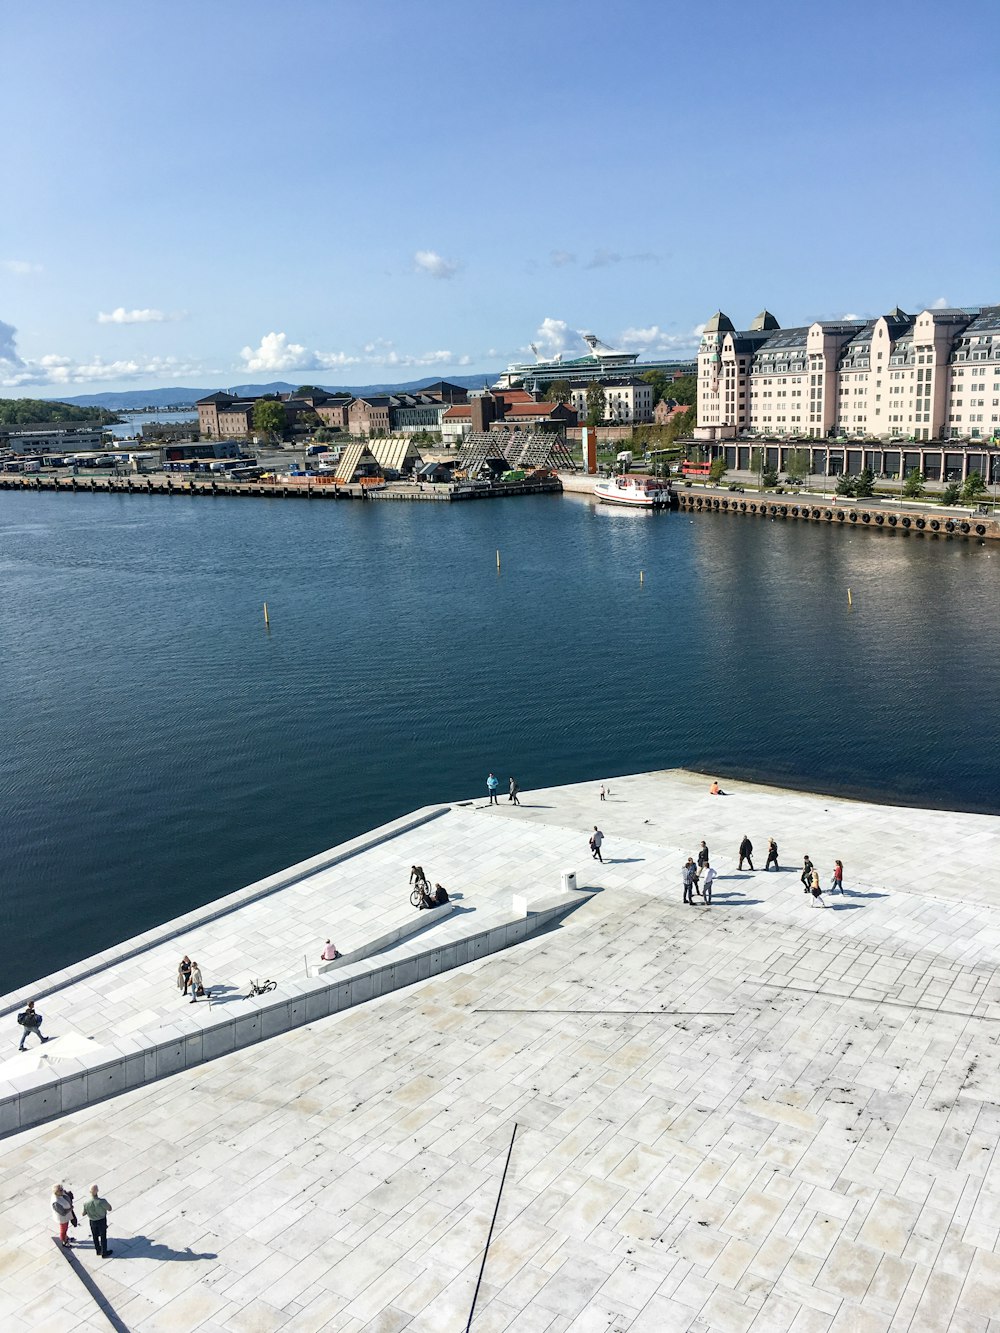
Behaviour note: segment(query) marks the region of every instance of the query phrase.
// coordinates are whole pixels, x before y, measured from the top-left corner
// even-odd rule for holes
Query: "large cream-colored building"
[[[698,356],[698,438],[721,441],[744,435],[808,439],[989,440],[1000,437],[1000,305],[964,309],[928,309],[914,316],[897,308],[874,320],[817,321],[808,326],[782,330],[768,310],[761,313],[746,331],[739,331],[721,311],[706,324]]]

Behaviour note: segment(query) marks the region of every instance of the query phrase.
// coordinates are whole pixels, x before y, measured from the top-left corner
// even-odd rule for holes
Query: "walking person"
[[[826,905],[822,900],[822,889],[818,870],[813,868],[810,873],[810,881],[809,890],[813,899],[813,907],[818,906],[825,907]]]
[[[489,804],[498,804],[498,780],[492,772],[490,772],[487,779],[487,785],[489,800]]]
[[[804,859],[803,868],[800,877],[803,887],[804,893],[808,894],[810,891],[812,879],[813,864],[808,854],[804,854]]]
[[[191,980],[191,973],[192,965],[189,957],[186,954],[182,959],[178,967],[177,980],[177,985],[183,996],[187,995]]]
[[[600,789],[600,800],[605,802],[606,798],[606,787],[602,782]]]
[[[101,1257],[108,1257],[114,1253],[108,1249],[107,1240],[107,1216],[112,1210],[110,1203],[100,1195],[97,1184],[91,1186],[90,1197],[83,1206],[84,1215],[89,1219],[91,1231],[96,1253]]]
[[[43,1019],[35,1010],[33,1001],[29,1001],[24,1011],[17,1015],[17,1022],[22,1026],[22,1034],[19,1045],[19,1051],[25,1051],[27,1035],[35,1034],[43,1044],[50,1039],[42,1035],[41,1030]]]
[[[682,870],[683,894],[683,903],[693,905],[693,891],[698,882],[697,868],[693,859],[689,856]]]
[[[745,834],[740,844],[739,851],[739,863],[738,868],[741,872],[743,868],[743,860],[747,861],[750,871],[754,870],[752,859],[753,847],[748,835]]]
[[[601,852],[601,848],[604,838],[603,832],[595,824],[593,833],[588,841],[592,852],[592,858],[597,860],[603,863],[603,858]]]
[[[521,805],[518,798],[519,786],[514,776],[509,776],[509,790],[508,801],[516,805]]]
[[[203,983],[202,974],[199,966],[196,961],[191,963],[191,998],[190,1003],[196,1003],[198,998],[205,996],[205,989]]]
[[[830,888],[832,892],[840,891],[842,895],[844,893],[843,882],[843,867],[841,859],[836,859],[834,865],[832,882]]]
[[[766,863],[764,867],[765,871],[770,870],[772,865],[777,872],[780,868],[778,862],[778,848],[775,840],[772,836],[768,842],[768,846]]]
[[[60,1243],[65,1247],[69,1248],[71,1243],[68,1237],[68,1228],[74,1214],[72,1193],[65,1190],[61,1183],[53,1186],[51,1207],[56,1219]]]

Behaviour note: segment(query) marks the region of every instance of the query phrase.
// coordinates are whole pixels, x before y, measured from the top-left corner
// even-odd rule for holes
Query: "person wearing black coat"
[[[742,872],[744,859],[747,861],[749,869],[753,872],[754,868],[752,860],[753,847],[748,835],[744,835],[739,850],[739,862],[738,869]]]

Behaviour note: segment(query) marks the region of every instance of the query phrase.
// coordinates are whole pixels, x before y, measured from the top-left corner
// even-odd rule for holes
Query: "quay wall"
[[[870,503],[863,500],[821,499],[817,497],[734,493],[726,491],[682,490],[675,492],[679,509],[688,513],[720,513],[746,518],[798,521],[894,533],[978,540],[1000,540],[1000,520],[994,515],[975,515],[968,512],[893,504],[891,508],[876,502]]]
[[[159,474],[155,477],[99,478],[26,477],[18,474],[0,475],[0,489],[31,492],[46,491],[71,494],[118,494],[223,497],[230,496],[329,501],[334,500],[389,500],[453,502],[469,500],[496,499],[519,495],[560,492],[563,488],[558,478],[487,486],[441,483],[420,487],[408,484],[379,487],[333,484],[319,477],[310,481],[263,482],[199,479],[181,480]]]

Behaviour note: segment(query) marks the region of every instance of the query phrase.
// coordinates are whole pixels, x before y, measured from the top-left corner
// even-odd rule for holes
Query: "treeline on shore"
[[[18,426],[44,424],[88,424],[111,425],[119,420],[118,413],[95,407],[82,407],[56,401],[21,398],[17,399],[0,399],[0,426]]]

